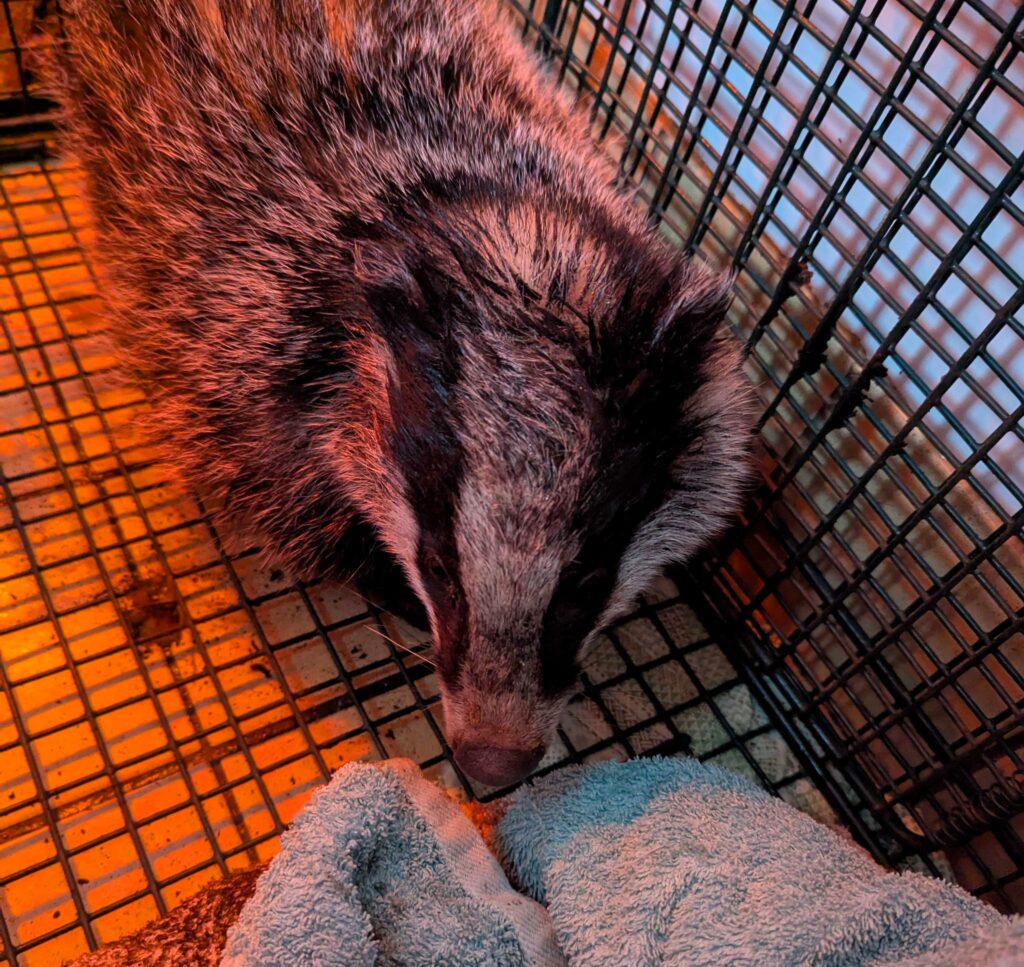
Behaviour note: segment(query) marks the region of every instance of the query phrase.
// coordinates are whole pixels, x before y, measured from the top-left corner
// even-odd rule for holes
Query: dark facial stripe
[[[407,484],[409,501],[419,523],[420,537],[416,564],[436,617],[436,648],[439,672],[447,684],[455,684],[466,641],[468,606],[459,578],[459,563],[454,531],[455,501],[462,477],[463,455],[452,419],[451,397],[460,375],[458,348],[452,329],[462,308],[444,279],[424,264],[414,267],[406,283],[373,288],[367,298],[391,347],[395,362],[395,374],[388,391],[392,421],[390,448]]]
[[[692,443],[700,428],[682,417],[681,403],[698,388],[700,366],[718,318],[702,316],[675,321],[676,340],[647,355],[643,365],[633,368],[621,361],[636,357],[621,351],[605,356],[605,364],[620,367],[611,377],[612,391],[603,415],[603,445],[595,463],[597,474],[579,506],[573,527],[584,538],[581,552],[563,572],[544,618],[541,646],[542,688],[549,697],[571,686],[578,672],[576,657],[583,640],[593,630],[614,589],[619,564],[641,525],[662,505],[674,488],[670,470],[676,457]],[[630,312],[639,312],[634,298],[626,298],[614,329],[630,326],[650,332],[651,318],[629,319]],[[658,286],[646,315],[657,314],[669,294]]]
[[[613,591],[620,562],[642,523],[664,502],[671,486],[666,460],[649,465],[641,452],[632,456],[634,473],[608,472],[622,483],[635,486],[634,490],[614,491],[604,485],[581,515],[581,528],[586,537],[580,552],[574,561],[563,570],[544,619],[540,647],[543,692],[550,697],[573,685],[578,673],[577,654],[583,641],[594,628]],[[620,467],[630,459],[624,456],[617,459]],[[631,493],[631,499],[616,499]],[[615,464],[602,463],[608,468]]]
[[[668,497],[673,487],[670,472],[672,454],[668,451],[638,446],[604,461],[599,465],[608,468],[607,477],[589,498],[581,512],[578,527],[586,536],[580,553],[563,571],[544,619],[541,643],[542,689],[551,697],[572,685],[578,673],[576,658],[580,645],[596,625],[613,591],[620,562],[640,527]],[[678,429],[673,435],[679,440]]]

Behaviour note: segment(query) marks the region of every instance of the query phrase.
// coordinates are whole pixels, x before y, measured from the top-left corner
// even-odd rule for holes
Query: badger
[[[124,364],[148,388],[157,435],[186,480],[295,575],[355,580],[369,597],[430,629],[447,741],[464,773],[492,787],[514,783],[537,767],[577,683],[581,655],[602,629],[625,613],[666,564],[685,561],[729,522],[749,478],[750,409],[737,349],[724,330],[732,280],[679,252],[656,232],[617,182],[615,167],[589,137],[587,123],[523,43],[499,0],[71,0],[58,70],[67,147],[81,165],[103,290]]]

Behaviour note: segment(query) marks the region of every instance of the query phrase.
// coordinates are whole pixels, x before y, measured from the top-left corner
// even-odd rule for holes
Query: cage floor
[[[432,668],[386,639],[414,646],[424,637],[343,587],[301,583],[260,567],[253,550],[236,551],[134,430],[145,399],[114,381],[94,279],[80,246],[89,229],[73,169],[41,158],[0,171],[0,791],[0,965],[53,965],[134,930],[170,909],[213,879],[269,858],[281,833],[314,788],[345,762],[404,755],[461,796],[496,794],[468,784],[447,758]],[[710,640],[676,586],[666,579],[631,617],[608,633],[587,662],[584,690],[571,707],[542,771],[563,762],[658,752],[688,752],[742,772],[827,821],[828,809],[717,644]]]

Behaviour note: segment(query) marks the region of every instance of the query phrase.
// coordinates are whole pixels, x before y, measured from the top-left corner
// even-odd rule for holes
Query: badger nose
[[[537,766],[544,754],[544,747],[538,747],[530,749],[505,747],[482,744],[459,744],[454,751],[455,759],[464,772],[472,778],[492,786],[502,786],[514,783],[524,778]]]

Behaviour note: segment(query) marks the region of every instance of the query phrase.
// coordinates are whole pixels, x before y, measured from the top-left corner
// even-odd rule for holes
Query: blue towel
[[[887,873],[852,843],[738,776],[685,759],[649,759],[561,770],[514,794],[494,833],[494,844],[512,880],[529,896],[515,892],[468,819],[409,762],[347,766],[305,808],[230,933],[221,967],[364,965],[571,965],[580,967],[820,965],[824,967],[1007,967],[1024,963],[1024,920],[1005,918],[955,886],[912,873]]]
[[[689,759],[650,759],[562,770],[520,793],[498,827],[497,843],[513,878],[535,899],[547,904],[560,946],[573,967],[639,967],[643,965],[817,965],[839,967],[878,965],[986,967],[1024,963],[1024,920],[1006,918],[953,885],[914,873],[895,874],[883,870],[859,847],[742,778]]]
[[[225,967],[368,967],[382,964],[449,967],[519,967],[524,964],[564,964],[553,942],[548,916],[541,906],[513,891],[470,820],[409,761],[395,759],[380,766],[352,764],[338,772],[328,786],[316,792],[282,840],[280,849],[229,933],[221,963]]]

